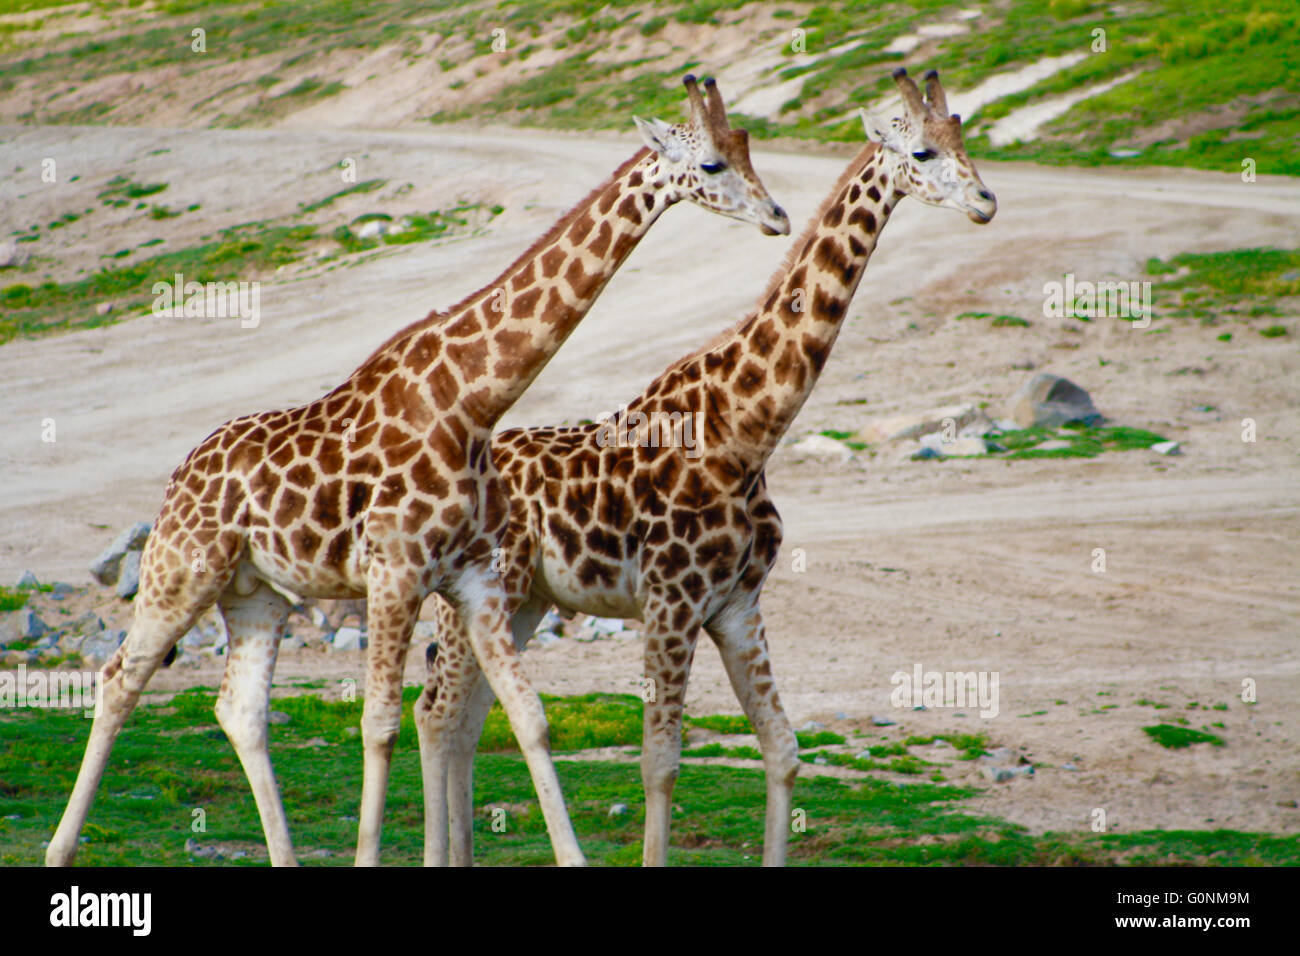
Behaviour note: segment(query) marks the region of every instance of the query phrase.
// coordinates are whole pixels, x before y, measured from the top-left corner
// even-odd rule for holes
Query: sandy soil
[[[769,470],[771,490],[786,520],[786,546],[765,598],[775,674],[792,717],[893,740],[912,733],[980,731],[1040,764],[1034,778],[988,787],[976,806],[1038,829],[1085,829],[1099,806],[1113,829],[1214,826],[1294,832],[1300,827],[1300,693],[1297,442],[1300,438],[1300,362],[1291,338],[1266,339],[1239,325],[1230,344],[1214,340],[1223,329],[1180,324],[1167,334],[1042,317],[1043,284],[1071,271],[1080,279],[1138,279],[1147,256],[1294,243],[1300,221],[1300,184],[1181,171],[1105,172],[985,164],[981,171],[1002,205],[995,221],[981,230],[953,213],[905,202],[887,228],[830,363],[790,437],[957,401],[986,401],[996,416],[1025,377],[1044,369],[1076,380],[1115,423],[1152,429],[1183,443],[1182,457],[1112,452],[1093,460],[911,462],[883,453],[829,466],[778,451]],[[153,517],[169,472],[213,427],[240,413],[301,403],[332,387],[394,330],[481,285],[636,147],[633,139],[501,131],[334,132],[0,127],[0,171],[33,170],[44,155],[60,156],[61,185],[26,188],[7,175],[0,197],[22,224],[88,206],[113,174],[170,183],[168,199],[202,202],[201,218],[151,224],[177,246],[215,226],[281,215],[333,191],[339,158],[361,156],[361,178],[384,177],[390,185],[337,213],[426,211],[462,197],[506,206],[481,236],[387,250],[339,268],[290,266],[262,288],[262,323],[252,330],[226,320],[133,319],[111,327],[0,347],[0,583],[30,567],[42,580],[89,584],[86,564],[125,524]],[[505,424],[555,423],[595,417],[633,396],[666,364],[745,312],[791,242],[680,207],[659,223]],[[635,689],[640,661],[636,638],[533,647],[525,656],[540,691],[558,693]],[[892,673],[923,669],[999,673],[1000,714],[985,720],[972,708],[893,709]],[[843,167],[837,156],[760,151],[755,164],[799,227]],[[59,237],[74,265],[146,239],[148,227],[94,215]],[[688,703],[694,713],[737,711],[714,648],[700,645]],[[1227,746],[1164,751],[1139,728],[1182,714],[1194,728],[1220,721]],[[278,677],[361,676],[361,654],[286,653]],[[157,688],[217,682],[217,662],[158,676]],[[1031,328],[998,328],[954,316],[969,309],[1024,316]],[[129,608],[106,596],[99,604],[106,619],[126,621]],[[949,779],[978,781],[976,768],[954,762]],[[1241,420],[1257,421],[1258,442],[1242,443]],[[1258,704],[1240,702],[1245,678],[1257,682]],[[57,443],[41,442],[43,419],[56,419]],[[1091,571],[1095,547],[1107,550],[1106,573]],[[794,570],[793,549],[804,549],[806,571]],[[895,727],[870,727],[873,715],[890,716]],[[1171,705],[1158,713],[1139,698]]]

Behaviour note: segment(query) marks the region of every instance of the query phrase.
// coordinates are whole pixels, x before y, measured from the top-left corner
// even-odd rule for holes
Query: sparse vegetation
[[[1182,749],[1198,743],[1210,743],[1217,747],[1225,746],[1222,738],[1216,735],[1186,728],[1182,726],[1173,726],[1166,723],[1142,728],[1145,733],[1162,746],[1171,749]],[[1186,720],[1180,718],[1180,723],[1185,724]]]

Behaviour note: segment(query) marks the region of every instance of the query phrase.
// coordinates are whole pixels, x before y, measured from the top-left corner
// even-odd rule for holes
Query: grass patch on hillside
[[[1155,831],[1118,835],[1079,832],[1032,835],[1019,826],[962,808],[975,791],[951,786],[806,776],[797,781],[793,803],[806,816],[806,830],[791,835],[790,862],[795,865],[1090,865],[1127,864],[1297,865],[1300,849],[1294,837],[1230,831]],[[202,688],[138,707],[120,734],[89,818],[77,863],[90,866],[165,865],[179,866],[265,865],[262,831],[240,763],[212,715],[213,693]],[[274,709],[291,715],[290,723],[270,726],[272,756],[299,858],[316,865],[351,865],[361,784],[360,702],[308,697],[275,698]],[[38,865],[71,790],[91,724],[75,710],[8,710],[0,712],[0,865]],[[765,784],[762,770],[685,763],[675,789],[671,863],[679,865],[758,865],[764,827]],[[644,800],[636,762],[556,761],[568,807],[584,851],[597,866],[639,863]],[[550,865],[554,859],[524,760],[514,753],[481,753],[475,761],[475,860],[482,865]],[[420,689],[408,687],[388,795],[382,858],[387,864],[419,865],[422,852],[422,796],[411,706]],[[641,702],[626,694],[547,699],[553,724],[569,725],[603,745],[631,730],[630,714]],[[185,853],[186,839],[226,849],[226,859],[200,859]],[[493,832],[493,810],[504,809],[505,832]],[[196,808],[205,811],[206,831],[192,831]],[[634,812],[610,818],[613,803],[626,803]],[[250,855],[231,860],[233,848]]]
[[[254,281],[274,272],[277,267],[299,260],[310,251],[322,251],[326,258],[388,245],[406,244],[440,238],[469,226],[471,216],[485,209],[478,203],[403,217],[403,231],[388,236],[360,239],[345,225],[324,236],[315,225],[253,222],[221,230],[213,239],[190,247],[158,253],[129,264],[107,266],[88,277],[61,283],[49,281],[35,285],[17,282],[0,289],[0,344],[21,336],[35,336],[76,328],[89,328],[112,323],[149,309],[154,299],[152,288],[156,282],[172,283],[174,275],[180,272],[187,282]],[[106,316],[95,315],[94,304],[110,299],[116,307]],[[124,258],[133,250],[120,250],[108,259]],[[491,217],[503,210],[495,205],[485,211]],[[326,205],[342,192],[315,206]]]
[[[1197,743],[1209,743],[1217,747],[1225,746],[1222,738],[1216,735],[1184,727],[1165,724],[1160,724],[1142,728],[1145,733],[1162,746],[1171,749],[1183,749]]]
[[[1079,423],[1070,423],[1058,429],[1034,428],[990,434],[990,440],[1003,450],[991,452],[990,457],[1010,459],[1095,457],[1106,451],[1122,451],[1148,448],[1167,439],[1155,433],[1140,429],[1117,426],[1086,426]],[[1041,449],[1041,444],[1050,440],[1063,440],[1069,443],[1065,448]]]
[[[1294,304],[1290,309],[1278,300],[1300,298],[1300,249],[1252,248],[1208,253],[1181,253],[1166,261],[1154,257],[1148,260],[1145,271],[1153,277],[1153,300],[1160,314],[1178,318],[1199,320],[1202,325],[1217,325],[1227,320],[1249,324],[1267,338],[1286,334],[1286,328],[1269,321],[1286,310],[1295,313]]]

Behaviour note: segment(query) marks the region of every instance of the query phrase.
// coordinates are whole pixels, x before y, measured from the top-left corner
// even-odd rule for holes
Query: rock
[[[138,551],[128,551],[121,559],[115,592],[118,597],[124,599],[132,599],[138,591],[140,582],[140,568],[142,553]]]
[[[124,530],[92,563],[89,569],[92,576],[100,583],[106,585],[114,584],[118,579],[120,565],[123,558],[129,551],[141,551],[152,527],[147,523],[139,522]]]
[[[0,268],[19,267],[26,263],[30,255],[30,249],[27,243],[20,244],[13,240],[2,240],[0,244]]]
[[[1035,446],[1033,450],[1049,451],[1069,449],[1072,443],[1064,439],[1053,439],[1044,441]]]
[[[983,433],[993,426],[982,410],[971,402],[935,408],[918,413],[901,414],[874,420],[858,431],[856,437],[869,443],[876,443],[920,438],[926,435],[951,429],[954,436],[964,431],[968,434]]]
[[[72,585],[62,582],[54,582],[51,587],[50,596],[52,600],[59,601],[63,600],[69,595],[74,593],[75,589]]]
[[[39,587],[39,582],[33,572],[25,570],[18,580],[16,586],[17,590],[37,590]]]
[[[42,637],[50,630],[45,623],[30,607],[24,607],[17,612],[17,626],[18,638],[22,640],[30,640]]]
[[[591,628],[598,633],[609,635],[615,634],[625,630],[625,624],[622,619],[590,617],[586,623],[586,626]]]
[[[810,458],[821,461],[831,461],[846,462],[853,458],[853,451],[841,441],[825,435],[810,435],[789,446],[789,452],[797,458]]]
[[[1011,417],[1020,428],[1041,427],[1055,427],[1075,420],[1091,426],[1103,419],[1085,390],[1066,379],[1046,372],[1034,376],[1018,390],[1011,400]]]
[[[1166,441],[1154,444],[1150,446],[1151,450],[1159,454],[1169,456],[1181,455],[1180,444],[1175,441]]]
[[[367,645],[366,637],[360,629],[353,627],[341,627],[334,634],[331,646],[334,651],[347,651],[364,650]]]
[[[921,448],[910,456],[912,460],[918,460],[941,459],[943,455],[931,447],[922,446]]]
[[[834,719],[839,720],[850,720],[849,716],[846,712],[842,711],[836,711],[833,715]]]
[[[995,420],[994,425],[997,430],[1002,432],[1006,432],[1019,430],[1019,427],[1014,420],[1004,418]]]
[[[809,720],[803,727],[799,728],[799,732],[812,733],[825,730],[826,729],[825,725],[817,721]]]
[[[880,727],[893,726],[895,725],[895,721],[887,717],[879,716],[875,716],[871,718],[872,725]]]
[[[187,838],[185,845],[185,851],[196,858],[205,859],[214,859],[221,858],[222,854],[218,848],[214,846],[201,846],[192,838]]]
[[[99,667],[107,662],[126,638],[127,632],[123,630],[107,630],[88,637],[80,643],[77,651],[87,665]]]
[[[923,436],[920,440],[922,449],[931,449],[939,455],[944,457],[953,456],[980,456],[988,453],[988,446],[983,438],[973,436],[957,437],[945,442],[941,432],[935,432]]]
[[[814,758],[813,763],[816,765],[827,765],[829,762],[826,756],[819,754]]]
[[[95,311],[97,316],[102,316],[110,314],[114,309],[114,303],[110,302],[101,302],[96,307]]]
[[[313,605],[310,609],[309,617],[313,625],[319,629],[324,630],[328,630],[330,625],[329,618],[319,606]],[[417,632],[419,627],[417,623]]]
[[[292,721],[292,717],[287,713],[271,710],[268,715],[268,723],[272,724],[281,725],[287,724]]]
[[[608,817],[617,817],[625,815],[629,813],[629,808],[626,804],[616,803],[611,806],[608,812]]]
[[[543,647],[547,647],[558,642],[562,638],[552,631],[539,631],[534,634],[531,640]]]
[[[996,783],[1008,782],[1018,776],[1028,777],[1033,775],[1034,769],[1032,765],[1008,767],[985,766],[981,770],[982,775]]]
[[[1061,769],[1068,771],[1076,772],[1080,769],[1073,763],[1067,763],[1063,765]]]
[[[378,238],[390,232],[390,226],[389,222],[379,219],[370,219],[360,225],[355,233],[360,239]]]
[[[553,608],[549,608],[535,630],[535,633],[550,632],[558,636],[562,636],[565,623],[565,619]]]

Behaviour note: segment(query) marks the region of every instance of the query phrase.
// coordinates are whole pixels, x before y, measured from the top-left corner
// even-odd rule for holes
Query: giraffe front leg
[[[400,731],[402,702],[402,676],[410,640],[423,596],[413,582],[397,582],[392,575],[387,580],[373,562],[368,579],[368,644],[366,663],[365,697],[362,718],[362,736],[364,757],[363,780],[356,861],[357,866],[378,866],[382,823],[393,749]]]
[[[191,625],[193,618],[181,623],[170,623],[146,612],[138,612],[127,638],[114,656],[100,672],[98,711],[94,719],[81,766],[68,804],[46,851],[46,866],[69,866],[75,859],[82,830],[117,736],[138,701],[143,688],[171,648]]]
[[[761,612],[756,604],[741,614],[725,615],[705,626],[718,647],[731,683],[743,710],[755,728],[765,765],[767,797],[763,866],[784,866],[790,830],[792,795],[799,768],[797,738],[781,704],[773,681]]]
[[[643,726],[642,778],[646,801],[646,811],[643,852],[643,866],[667,866],[671,818],[672,796],[679,770],[681,746],[681,727],[688,679],[699,623],[694,620],[686,630],[670,626],[671,614],[666,611],[661,614],[646,613],[645,677],[648,681]]]
[[[239,594],[234,587],[228,588],[218,603],[229,634],[229,655],[215,710],[218,721],[230,740],[243,766],[253,792],[273,866],[297,866],[287,821],[268,751],[269,694],[280,641],[289,609],[288,601],[264,583],[259,582],[251,594]]]
[[[471,644],[492,690],[501,702],[526,760],[559,865],[566,866],[586,865],[567,813],[561,788],[550,753],[548,725],[540,699],[525,675],[514,644],[509,619],[505,610],[505,594],[497,576],[490,572],[470,571],[460,586],[462,615],[467,625]]]

